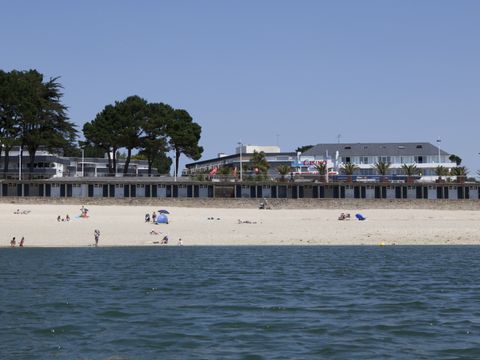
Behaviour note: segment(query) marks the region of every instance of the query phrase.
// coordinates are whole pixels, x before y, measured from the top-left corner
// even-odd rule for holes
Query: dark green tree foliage
[[[307,145],[299,147],[296,150],[297,154],[298,152],[303,153],[312,148],[314,146],[312,145]]]
[[[178,173],[178,163],[181,153],[197,161],[200,157],[204,149],[198,145],[202,128],[193,121],[186,110],[174,110],[171,106],[161,103],[148,103],[143,99],[137,96],[131,96],[124,100],[111,105],[107,105],[90,123],[86,123],[83,128],[87,147],[103,149],[108,154],[109,166],[109,174],[114,175],[118,159],[117,151],[123,148],[127,149],[124,172],[126,174],[132,155],[132,150],[138,149],[140,155],[148,161],[149,169],[147,173],[151,174],[152,168],[156,167],[160,173],[168,172],[171,161],[164,154],[171,149],[175,151],[176,157],[176,168]]]
[[[17,84],[18,73],[16,72],[7,73],[1,70],[0,71],[0,146],[2,147],[5,154],[4,161],[4,174],[8,173],[9,163],[9,153],[14,145],[19,144],[19,132],[18,119],[20,115],[19,110],[19,100],[20,96],[19,87]]]
[[[258,178],[266,178],[267,173],[269,168],[270,167],[265,154],[263,151],[258,152],[255,150],[250,160],[250,168]]]
[[[176,109],[173,113],[173,117],[167,127],[167,134],[169,138],[169,143],[171,147],[175,152],[175,175],[178,175],[178,166],[180,155],[182,154],[194,160],[199,160],[203,151],[203,147],[199,146],[199,142],[201,134],[201,126],[194,122],[192,118],[186,110],[180,109]]]
[[[116,171],[117,158],[116,160],[117,150],[121,147],[118,115],[116,109],[113,105],[108,105],[99,113],[98,113],[93,121],[84,124],[83,131],[87,144],[93,147],[102,149],[106,152],[108,160],[108,171],[110,176],[114,176]]]
[[[3,73],[1,77],[7,81],[2,81],[0,93],[2,93],[0,108],[5,109],[2,116],[3,142],[6,146],[21,145],[21,150],[25,146],[29,152],[29,163],[30,175],[33,171],[36,153],[39,147],[43,145],[50,149],[55,148],[65,148],[72,145],[76,137],[76,131],[73,123],[69,122],[66,112],[66,108],[61,101],[61,85],[57,82],[58,78],[52,78],[44,83],[43,75],[35,70],[30,70],[25,72],[13,71],[9,73]],[[8,163],[6,163],[3,171],[7,171]],[[10,92],[10,96],[3,96],[6,92]]]
[[[460,165],[462,161],[462,159],[458,156],[454,154],[452,154],[449,156],[449,160],[456,163],[457,166],[461,166]]]
[[[143,127],[144,135],[142,139],[142,144],[140,153],[144,156],[148,163],[148,174],[151,175],[152,167],[156,166],[158,173],[168,173],[171,163],[165,154],[168,150],[168,141],[166,132],[168,123],[173,120],[173,108],[168,105],[161,103],[150,103],[148,107],[147,115]]]
[[[131,96],[120,102],[116,102],[115,105],[119,130],[119,136],[120,146],[127,149],[127,154],[124,167],[124,174],[127,174],[133,149],[139,148],[142,144],[142,138],[147,117],[148,109],[147,102],[138,96]]]

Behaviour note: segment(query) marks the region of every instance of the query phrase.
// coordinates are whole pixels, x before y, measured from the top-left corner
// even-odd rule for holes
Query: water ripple
[[[480,285],[478,281],[480,248],[476,247],[226,247],[55,249],[25,249],[21,252],[0,249],[0,321],[0,359],[91,359],[183,359],[188,358],[243,359],[315,359],[323,357],[364,359],[379,358],[480,358],[480,312],[478,308]]]

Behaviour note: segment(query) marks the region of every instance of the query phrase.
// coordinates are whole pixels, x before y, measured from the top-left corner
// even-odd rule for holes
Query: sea
[[[355,246],[251,247],[151,246],[147,247],[81,248],[4,248],[0,250],[0,359],[295,359],[480,359],[480,246]]]

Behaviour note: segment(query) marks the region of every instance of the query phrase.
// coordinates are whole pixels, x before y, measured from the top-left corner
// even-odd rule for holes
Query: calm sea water
[[[380,358],[422,358],[427,359],[480,358],[480,247],[157,247],[135,248],[19,249],[0,249],[0,359],[302,359],[333,358],[363,359]]]

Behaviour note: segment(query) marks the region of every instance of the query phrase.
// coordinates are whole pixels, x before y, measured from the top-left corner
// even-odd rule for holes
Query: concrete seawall
[[[448,210],[480,210],[480,200],[396,200],[378,199],[374,200],[364,199],[267,199],[268,203],[272,209],[385,209],[425,209]],[[83,199],[73,198],[66,198],[6,197],[0,199],[0,203],[7,204],[54,204],[107,205],[130,206],[143,206],[147,205],[168,207],[166,206],[193,208],[258,208],[261,199],[230,199],[208,198],[130,198],[126,199],[116,198],[87,198]]]

